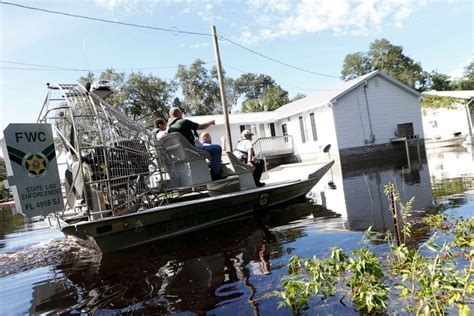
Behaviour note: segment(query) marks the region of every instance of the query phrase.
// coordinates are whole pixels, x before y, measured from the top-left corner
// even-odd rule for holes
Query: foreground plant
[[[350,256],[346,255],[341,248],[332,248],[330,257],[325,259],[316,258],[308,259],[293,256],[288,263],[289,276],[282,281],[280,291],[276,291],[272,294],[283,299],[278,306],[289,308],[294,315],[299,315],[310,307],[308,301],[311,297],[320,296],[323,300],[328,296],[340,296],[340,303],[349,291],[353,306],[365,314],[376,314],[386,312],[391,303],[397,304],[397,312],[412,313],[418,315],[441,315],[457,307],[459,315],[469,315],[470,311],[469,305],[474,304],[474,282],[473,278],[474,266],[474,219],[460,219],[450,223],[445,215],[436,214],[428,216],[424,219],[425,224],[453,238],[440,245],[436,243],[437,231],[425,242],[418,247],[410,247],[404,243],[394,246],[390,234],[386,236],[391,250],[385,257],[379,258],[369,249],[367,241],[374,237],[369,227],[362,240],[364,245],[361,249],[353,250]],[[408,222],[414,199],[404,204],[394,186],[385,186],[402,211],[401,218],[403,222],[403,240],[410,239],[412,225]],[[404,310],[399,310],[400,302]]]

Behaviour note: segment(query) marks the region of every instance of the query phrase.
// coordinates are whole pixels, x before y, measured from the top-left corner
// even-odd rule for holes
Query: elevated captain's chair
[[[254,179],[252,170],[250,166],[242,163],[232,152],[228,151],[226,152],[229,162],[226,166],[222,168],[225,175],[238,175],[239,179],[240,190],[250,189],[256,187]]]
[[[170,187],[193,186],[211,182],[211,178],[208,165],[206,159],[210,159],[210,155],[206,152],[198,149],[190,144],[189,141],[180,133],[176,132],[167,134],[158,141],[169,158],[168,161],[170,173]]]

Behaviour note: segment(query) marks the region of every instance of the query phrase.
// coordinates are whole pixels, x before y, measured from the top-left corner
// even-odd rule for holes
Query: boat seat
[[[186,138],[182,134],[175,132],[166,135],[159,140],[157,146],[157,152],[164,151],[166,154],[166,161],[169,178],[167,186],[169,188],[200,185],[211,181],[211,178],[207,161],[207,159],[210,160],[210,155],[206,152],[192,146]]]
[[[229,163],[222,165],[221,170],[222,174],[228,176],[234,175],[238,175],[239,179],[240,190],[255,188],[256,186],[254,181],[252,168],[246,164],[242,163],[232,152],[228,151],[226,153]]]
[[[174,132],[166,135],[159,140],[163,145],[164,149],[171,159],[179,162],[184,161],[189,161],[205,159],[210,159],[210,155],[205,151],[199,149],[190,144],[188,140],[180,133]]]

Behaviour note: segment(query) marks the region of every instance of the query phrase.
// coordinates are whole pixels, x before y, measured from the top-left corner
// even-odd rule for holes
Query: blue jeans
[[[221,173],[221,165],[222,149],[220,145],[216,144],[203,143],[199,148],[209,153],[211,157],[210,167],[211,171],[211,174],[218,175]]]

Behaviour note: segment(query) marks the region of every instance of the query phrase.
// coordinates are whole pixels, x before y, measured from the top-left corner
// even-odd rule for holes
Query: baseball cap
[[[241,136],[244,137],[248,135],[254,135],[253,133],[246,129],[242,131]]]

